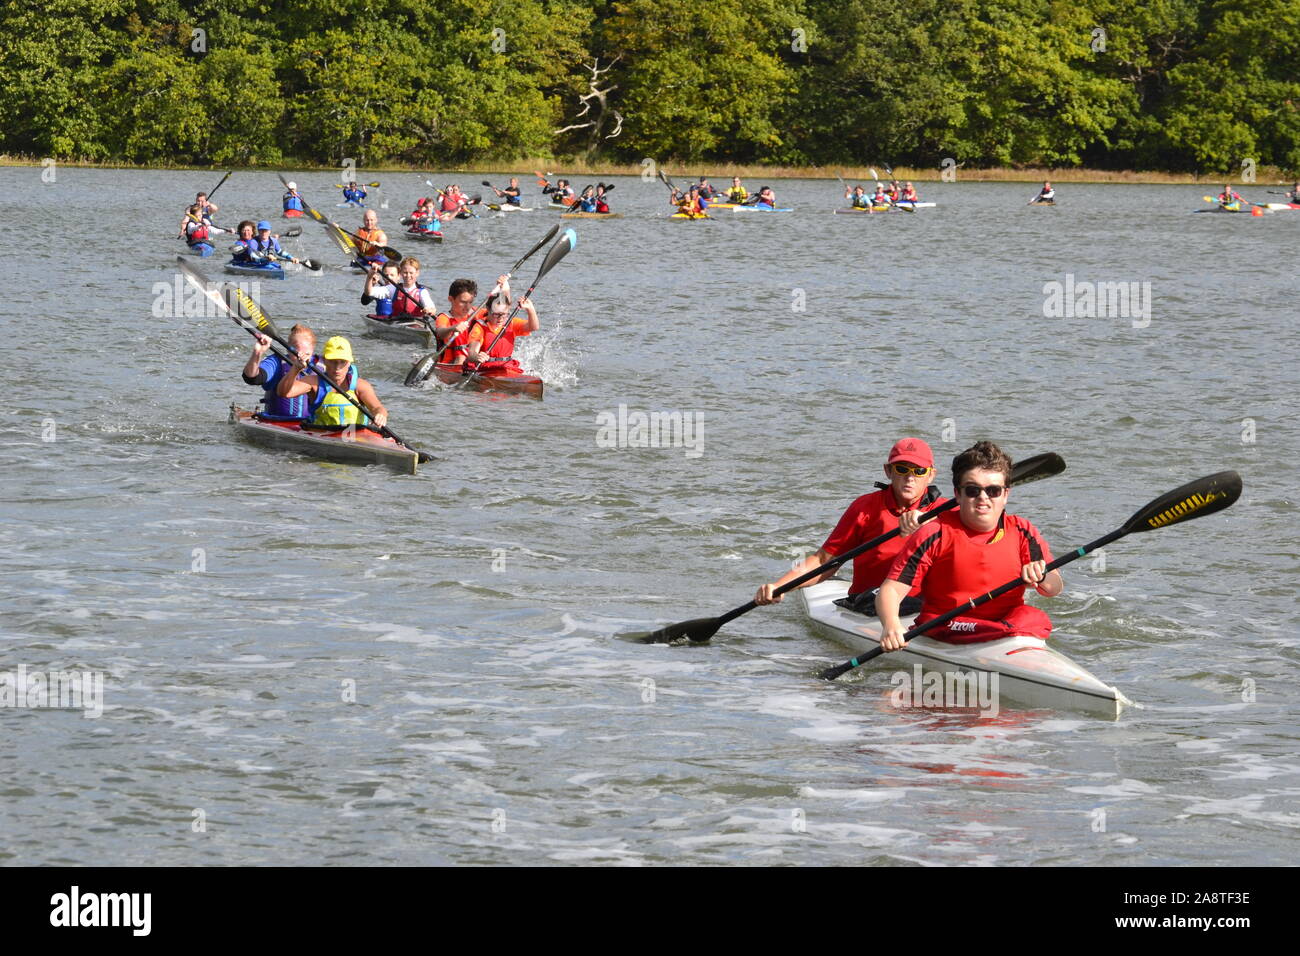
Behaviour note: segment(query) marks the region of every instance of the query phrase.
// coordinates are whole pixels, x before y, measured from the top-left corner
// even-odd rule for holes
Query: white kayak
[[[1029,707],[1045,707],[1117,718],[1125,706],[1134,706],[1117,688],[1106,684],[1039,638],[1022,635],[980,643],[959,645],[937,641],[923,635],[914,638],[896,652],[875,659],[898,669],[909,669],[918,664],[924,672],[969,675],[975,672],[998,675],[998,694],[1001,699]],[[833,604],[848,593],[848,581],[833,579],[797,591],[807,615],[817,630],[841,644],[856,656],[879,645],[880,631],[877,619],[858,614]]]
[[[433,347],[433,333],[425,323],[417,320],[401,321],[366,313],[363,317],[368,333],[398,341],[418,343],[427,349]]]

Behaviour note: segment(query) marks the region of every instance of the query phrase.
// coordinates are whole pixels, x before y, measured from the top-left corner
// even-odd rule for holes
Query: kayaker
[[[417,259],[410,257],[401,260],[397,267],[400,281],[391,284],[381,270],[381,263],[371,262],[362,293],[362,305],[387,299],[392,301],[390,321],[407,321],[432,318],[436,311],[436,306],[429,289],[418,282],[421,265]]]
[[[543,193],[551,196],[551,203],[556,204],[571,205],[574,198],[574,191],[566,179],[558,179],[554,186],[546,185],[542,188]]]
[[[587,213],[592,213],[596,212],[595,187],[591,185],[587,185],[583,190],[577,201],[575,211]]]
[[[272,340],[258,333],[251,355],[242,372],[245,384],[263,387],[263,409],[256,414],[258,418],[271,421],[301,421],[309,417],[309,403],[305,395],[289,398],[282,397],[278,392],[279,383],[286,373],[294,368],[294,364],[273,352],[268,354]],[[297,324],[290,330],[287,340],[292,351],[310,361],[319,359],[314,354],[316,340],[314,332],[307,325]]]
[[[269,257],[260,247],[256,232],[261,223],[256,224],[248,219],[240,222],[237,228],[237,241],[231,246],[232,264],[260,264],[266,261]]]
[[[203,217],[200,207],[196,204],[190,206],[187,210],[186,216],[181,222],[177,238],[185,238],[189,247],[193,248],[197,245],[202,244],[211,245],[211,235],[215,228],[207,218]]]
[[[598,183],[596,188],[595,197],[595,211],[599,213],[609,213],[610,209],[607,200],[607,190],[611,188],[602,183]]]
[[[1230,184],[1225,184],[1223,191],[1218,195],[1217,200],[1220,207],[1238,209],[1243,201],[1242,197],[1233,190]]]
[[[358,248],[360,256],[368,261],[376,261],[383,258],[378,247],[387,245],[387,237],[385,232],[378,227],[378,216],[376,211],[372,209],[367,209],[363,216],[363,226],[356,232],[361,241]]]
[[[738,204],[744,204],[748,198],[748,192],[742,184],[740,177],[733,177],[732,184],[726,193],[726,198],[729,203]]]
[[[496,195],[503,200],[505,204],[516,206],[522,206],[521,191],[519,186],[517,177],[510,177],[509,184],[505,189],[499,189],[491,187]]]
[[[776,205],[776,201],[774,192],[769,186],[763,186],[759,191],[751,204],[759,208],[775,209]]]
[[[873,206],[890,206],[892,203],[881,182],[877,182],[875,186],[875,191],[871,198],[871,202]]]
[[[1296,205],[1300,203],[1300,182],[1296,182],[1293,187],[1292,191],[1286,195],[1286,201],[1290,204]]]
[[[364,202],[368,195],[366,189],[351,179],[343,190],[343,196],[345,203],[361,206]]]
[[[905,202],[914,203],[919,202],[919,196],[912,182],[908,182],[904,184],[901,196],[901,201]]]
[[[1050,182],[1045,181],[1040,192],[1030,203],[1054,203],[1055,196],[1055,192]]]
[[[208,194],[205,192],[200,192],[196,194],[195,205],[199,206],[200,212],[200,217],[210,223],[214,214],[218,211],[219,207],[208,200]]]
[[[383,318],[391,316],[393,305],[393,298],[373,299],[363,294],[362,299],[362,305],[374,304],[374,310],[372,314],[375,318]],[[386,281],[389,285],[396,286],[400,283],[400,275],[395,262],[386,261],[381,264],[381,278]]]
[[[902,191],[900,183],[896,180],[892,180],[886,194],[892,204],[896,204],[901,197]]]
[[[538,330],[539,322],[536,310],[529,298],[521,298],[519,304],[527,316],[515,316],[507,329],[505,322],[511,311],[511,299],[507,280],[501,284],[499,293],[489,297],[487,318],[483,324],[475,324],[469,331],[467,363],[483,373],[522,374],[522,366],[513,356],[514,341],[518,337],[526,336]]]
[[[846,183],[845,198],[851,200],[851,208],[862,209],[870,209],[872,204],[862,185],[856,185],[850,189]]]
[[[992,442],[982,441],[956,456],[952,465],[954,491],[960,503],[957,511],[943,514],[906,540],[882,583],[876,604],[882,630],[882,648],[887,651],[902,648],[905,628],[900,619],[900,602],[920,587],[923,601],[917,623],[925,623],[1017,577],[1047,598],[1061,593],[1064,584],[1058,570],[1043,575],[1052,556],[1046,541],[1032,523],[1018,515],[1006,514],[1012,461]],[[1024,603],[1023,586],[977,607],[926,635],[934,639],[956,643],[982,642],[1013,635],[1027,635],[1047,639],[1052,623],[1043,610]]]
[[[291,378],[288,374],[282,377],[277,387],[278,394],[284,398],[308,397],[309,415],[306,424],[320,429],[340,429],[352,426],[367,426],[372,418],[375,426],[384,427],[388,418],[387,412],[368,380],[360,378],[349,341],[345,337],[335,336],[326,341],[322,354],[325,374],[332,383],[365,408],[367,415],[325,383],[314,373],[301,374],[306,370],[307,363],[301,354],[296,354],[294,366],[298,374]]]
[[[851,503],[819,550],[781,577],[760,587],[754,598],[756,605],[779,603],[783,597],[773,593],[785,583],[880,535],[900,528],[901,535],[853,559],[853,576],[847,597],[837,603],[863,614],[875,616],[875,595],[888,571],[910,535],[915,532],[924,513],[943,503],[937,488],[931,486],[934,477],[933,454],[927,442],[909,437],[898,440],[890,450],[883,468],[888,484],[877,483],[878,490],[859,497]],[[909,595],[903,606],[912,613],[920,609],[920,598]],[[834,576],[837,568],[800,587],[807,587]]]
[[[431,197],[422,197],[418,202],[417,206],[409,218],[411,222],[408,232],[440,236],[441,234],[437,227],[440,217],[435,208]]]
[[[303,201],[297,192],[296,182],[287,182],[287,190],[283,195],[282,200],[284,216],[292,218],[297,217],[301,217],[304,213]]]
[[[674,188],[670,194],[670,202],[677,207],[679,213],[690,218],[706,218],[707,214],[698,194],[697,188],[693,185],[688,188],[687,193],[682,193]]]
[[[245,226],[250,224],[246,221],[240,224],[240,241],[235,247],[243,246],[247,259],[242,259],[236,252],[235,261],[249,261],[262,262],[272,259],[288,258],[279,244],[278,237],[272,234],[270,221],[263,220],[256,223],[256,236],[244,237]]]
[[[488,316],[487,305],[475,309],[473,304],[478,292],[477,282],[469,277],[453,280],[448,291],[449,311],[437,314],[435,321],[435,334],[445,348],[439,360],[443,364],[461,365],[466,361],[470,330],[485,321]],[[498,294],[507,287],[508,276],[502,275],[498,280],[489,298]]]
[[[706,177],[701,176],[697,185],[701,199],[709,202],[716,201],[720,192],[710,185]]]

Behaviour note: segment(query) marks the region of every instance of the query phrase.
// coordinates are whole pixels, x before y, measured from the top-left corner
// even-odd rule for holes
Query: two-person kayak
[[[294,451],[316,458],[347,463],[380,464],[400,473],[416,474],[419,454],[365,426],[343,431],[329,431],[313,430],[299,422],[269,421],[258,418],[254,413],[231,404],[229,420],[239,437],[266,446]]]

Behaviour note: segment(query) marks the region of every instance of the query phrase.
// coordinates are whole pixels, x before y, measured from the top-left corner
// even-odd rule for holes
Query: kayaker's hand
[[[1037,587],[1042,582],[1046,575],[1046,561],[1039,560],[1026,563],[1022,569],[1021,579],[1029,586]]]
[[[774,594],[775,588],[774,584],[770,583],[766,583],[757,590],[754,599],[755,604],[762,606],[776,603],[780,603],[783,599],[784,595]]]
[[[903,636],[905,632],[901,624],[895,626],[886,628],[882,632],[881,646],[883,651],[888,652],[897,650],[905,646]]]
[[[920,520],[924,513],[918,510],[915,510],[902,513],[899,517],[899,523],[900,535],[904,537],[911,535],[920,527]]]
[[[456,333],[464,333],[470,326],[470,320],[467,319],[454,326]]]
[[[255,334],[255,343],[253,351],[255,356],[260,360],[266,353],[270,346],[271,340],[267,337],[259,333]]]
[[[374,423],[381,428],[385,426],[388,419],[386,410],[380,410],[373,418]]]

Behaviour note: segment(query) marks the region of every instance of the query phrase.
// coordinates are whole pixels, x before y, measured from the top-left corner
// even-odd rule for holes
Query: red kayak
[[[296,218],[301,217],[304,215],[303,211],[299,210],[288,209],[283,211],[282,218]]]
[[[433,371],[444,384],[482,391],[497,391],[510,394],[516,394],[538,399],[543,397],[544,382],[540,377],[502,370],[491,370],[472,372],[466,372],[463,365],[438,364]]]

